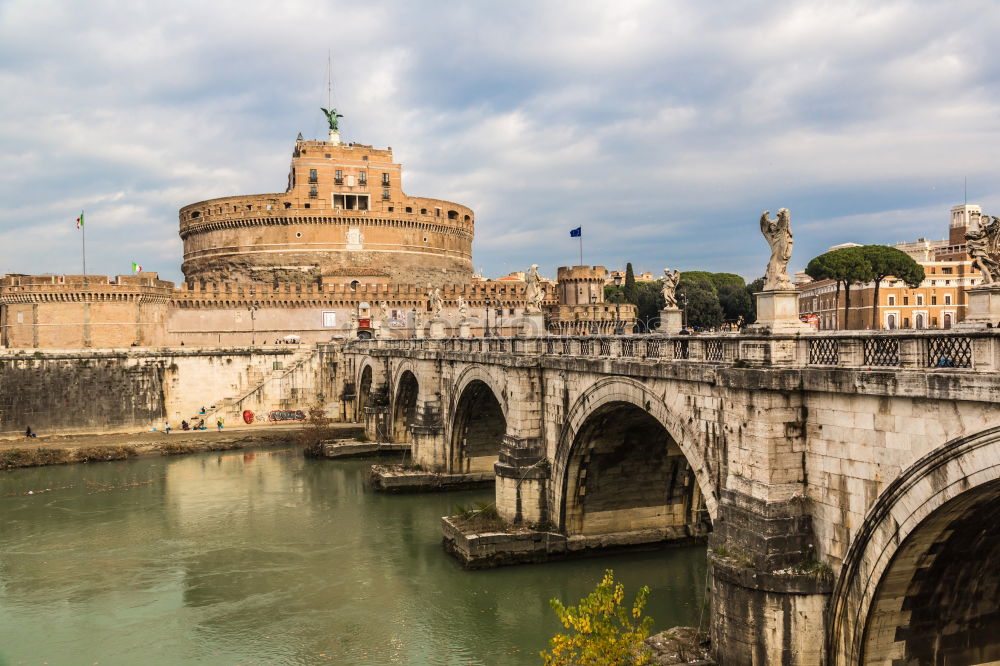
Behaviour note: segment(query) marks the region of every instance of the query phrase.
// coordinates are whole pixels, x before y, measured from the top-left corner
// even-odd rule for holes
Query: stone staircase
[[[206,407],[204,413],[199,411],[188,419],[193,429],[203,418],[207,429],[215,429],[219,418],[223,419],[224,424],[244,423],[242,413],[249,404],[258,408],[249,410],[257,412],[259,408],[259,400],[253,400],[254,394],[266,394],[269,388],[273,388],[276,382],[280,383],[301,370],[304,365],[312,361],[317,354],[317,348],[312,345],[303,349],[297,350],[290,355],[283,357],[282,367],[265,371],[258,368],[252,368],[247,371],[247,382],[250,387],[243,389],[234,395],[226,396]],[[255,413],[256,421],[265,423],[268,417],[264,413]]]

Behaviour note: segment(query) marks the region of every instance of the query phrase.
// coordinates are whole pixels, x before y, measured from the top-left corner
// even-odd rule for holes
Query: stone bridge
[[[713,651],[721,664],[967,664],[1000,661],[1000,334],[986,330],[966,332],[723,334],[689,336],[565,337],[355,341],[342,348],[341,389],[373,437],[412,442],[414,463],[446,473],[495,471],[497,508],[504,520],[562,537],[575,547],[698,538],[708,533]]]

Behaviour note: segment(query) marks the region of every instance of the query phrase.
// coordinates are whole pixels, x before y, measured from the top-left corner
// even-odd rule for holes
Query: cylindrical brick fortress
[[[297,140],[286,193],[225,197],[188,205],[180,210],[180,233],[184,246],[183,274],[188,282],[350,283],[354,282],[432,285],[469,283],[472,275],[471,250],[474,226],[472,209],[449,201],[406,196],[401,187],[401,165],[393,163],[391,149],[378,150],[366,145]]]

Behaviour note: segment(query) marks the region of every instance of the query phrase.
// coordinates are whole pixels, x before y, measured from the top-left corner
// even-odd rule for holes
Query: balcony
[[[334,184],[340,186],[344,184],[344,179],[342,178],[335,178],[334,180]]]

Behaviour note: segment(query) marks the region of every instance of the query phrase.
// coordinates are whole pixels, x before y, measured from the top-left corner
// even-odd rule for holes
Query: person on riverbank
[[[169,422],[166,422],[164,426],[164,433],[166,434],[170,434],[171,428]]]
[[[217,427],[220,433],[223,429],[223,425],[224,427],[223,421],[220,417],[217,421]]]
[[[29,426],[26,428],[25,437],[28,438],[32,438],[36,437],[36,435]]]

